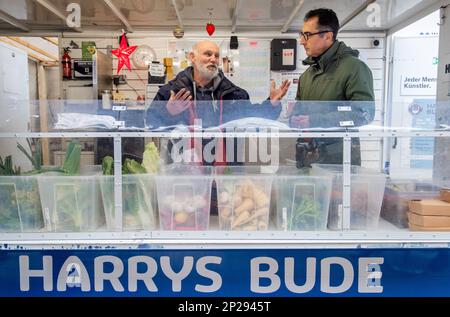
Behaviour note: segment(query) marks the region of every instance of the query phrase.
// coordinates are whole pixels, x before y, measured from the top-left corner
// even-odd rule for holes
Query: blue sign
[[[358,249],[257,249],[185,250],[147,249],[55,250],[0,250],[0,296],[45,296],[58,297],[91,296],[207,297],[270,297],[327,296],[434,297],[450,297],[450,249],[445,248],[395,249]]]

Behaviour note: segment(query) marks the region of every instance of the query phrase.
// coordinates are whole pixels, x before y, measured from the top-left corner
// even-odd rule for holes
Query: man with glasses
[[[311,66],[300,76],[296,99],[300,101],[294,107],[290,120],[291,126],[302,129],[315,127],[328,128],[336,127],[345,128],[364,125],[373,120],[374,112],[374,102],[373,79],[371,71],[367,65],[358,58],[359,52],[352,49],[336,39],[339,28],[339,22],[335,12],[329,9],[322,8],[309,11],[305,16],[304,23],[300,36],[300,42],[304,47],[307,57],[302,64]],[[335,164],[342,164],[343,143],[341,138],[332,139],[298,140],[297,145],[297,150],[307,151],[308,155],[301,155],[304,161],[300,163],[297,154],[297,166],[309,166],[311,162]],[[361,165],[359,142],[357,139],[352,139],[352,164]],[[342,103],[346,100],[351,101],[363,101],[360,103]]]

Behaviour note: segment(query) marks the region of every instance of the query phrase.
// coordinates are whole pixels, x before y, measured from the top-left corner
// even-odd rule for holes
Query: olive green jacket
[[[353,122],[353,127],[361,126],[369,123],[373,120],[375,112],[373,82],[371,70],[364,62],[358,59],[359,52],[350,48],[341,41],[337,41],[321,56],[317,59],[310,57],[304,60],[302,64],[311,66],[300,76],[296,99],[300,101],[294,108],[293,115],[308,115],[310,127],[329,128],[333,127],[342,128],[344,122]],[[342,139],[317,139],[316,142],[321,145],[322,152],[319,158],[319,163],[333,163],[338,164],[342,163]],[[352,163],[360,166],[360,154],[359,143],[356,139],[352,144]],[[351,106],[351,111],[338,111],[338,106]],[[360,103],[356,102],[342,102],[345,101],[361,101]]]
[[[340,41],[336,41],[317,61],[310,57],[306,58],[302,64],[311,66],[300,76],[296,99],[299,100],[323,100],[332,101],[341,100],[370,101],[374,101],[373,80],[371,71],[367,65],[358,58],[359,52],[350,48]]]

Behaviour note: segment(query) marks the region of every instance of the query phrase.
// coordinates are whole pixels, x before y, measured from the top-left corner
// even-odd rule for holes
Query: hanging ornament
[[[206,30],[209,35],[211,37],[215,30],[215,26],[212,21],[212,14],[213,8],[207,8],[209,15],[209,20],[207,24],[206,25]]]
[[[176,26],[178,27],[174,28],[173,33],[174,37],[178,39],[182,38],[184,35],[184,31],[180,26]]]
[[[215,25],[210,21],[206,24],[206,30],[210,37],[213,34],[215,30]]]
[[[123,65],[126,65],[129,70],[131,71],[131,67],[129,58],[132,53],[136,50],[137,46],[130,46],[128,45],[128,41],[126,37],[126,33],[123,33],[120,37],[119,42],[120,44],[119,48],[111,51],[112,54],[118,57],[118,66],[117,73],[118,75],[121,69],[122,69]]]

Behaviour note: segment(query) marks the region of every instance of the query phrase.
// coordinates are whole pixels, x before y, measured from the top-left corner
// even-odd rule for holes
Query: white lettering
[[[327,293],[333,293],[331,294],[341,293],[347,291],[351,287],[354,277],[354,271],[352,265],[350,261],[344,258],[336,257],[331,257],[325,258],[321,261],[321,291]],[[335,286],[331,286],[331,266],[333,264],[341,266],[343,270],[343,275],[344,277],[340,285]]]
[[[306,266],[305,275],[306,279],[304,284],[299,286],[295,284],[295,265],[294,258],[285,258],[285,280],[286,286],[288,290],[294,293],[306,293],[312,290],[315,284],[316,272],[316,258],[308,257],[306,261]]]
[[[383,287],[381,284],[381,280],[382,274],[380,264],[384,264],[384,259],[380,257],[375,258],[360,258],[359,261],[358,291],[360,293],[383,293]]]
[[[137,292],[137,281],[139,280],[144,282],[147,289],[152,292],[157,292],[158,289],[153,280],[153,279],[157,272],[157,262],[153,258],[145,256],[134,256],[128,259],[128,287],[129,291],[133,292]],[[137,267],[139,263],[143,263],[147,266],[147,270],[144,272],[138,272]]]
[[[202,257],[197,261],[196,266],[197,273],[202,276],[208,278],[212,281],[211,285],[203,285],[197,284],[194,289],[199,292],[214,292],[220,289],[222,285],[222,280],[221,275],[214,271],[212,271],[206,268],[206,264],[220,264],[222,260],[222,257],[212,256],[206,256]]]
[[[99,256],[94,259],[94,272],[95,280],[94,284],[95,286],[95,290],[100,292],[103,291],[104,283],[105,280],[109,280],[114,290],[118,292],[123,292],[124,288],[118,278],[123,274],[124,270],[124,266],[120,258],[113,256]],[[104,263],[112,263],[113,267],[112,271],[108,273],[104,272]]]
[[[66,17],[66,22],[69,27],[77,27],[77,28],[81,27],[81,8],[79,4],[77,3],[71,3],[67,6],[66,11],[71,13]]]
[[[66,291],[68,284],[72,281],[70,280],[72,270],[76,270],[74,272],[78,278],[78,279],[73,280],[74,284],[79,284],[77,285],[68,285],[70,286],[77,286],[77,287],[81,286],[81,291],[90,291],[91,289],[90,281],[88,273],[82,261],[78,257],[74,256],[69,256],[63,264],[59,272],[57,282],[57,291]]]
[[[168,278],[172,280],[172,291],[177,292],[181,292],[181,284],[182,280],[186,278],[192,270],[193,266],[193,256],[187,256],[183,258],[183,265],[181,270],[177,273],[174,272],[170,264],[170,257],[166,256],[162,256],[160,260],[161,262],[161,266],[162,270]]]
[[[370,12],[366,20],[367,26],[372,28],[375,27],[380,27],[381,23],[381,6],[376,3],[372,3],[366,7],[366,12]]]
[[[20,291],[30,291],[30,277],[43,277],[43,287],[44,291],[53,291],[52,256],[43,256],[43,265],[41,270],[37,269],[32,270],[29,266],[29,256],[19,256],[20,280]]]
[[[272,258],[268,257],[258,257],[252,259],[251,262],[250,272],[251,276],[251,291],[257,293],[270,293],[274,292],[278,290],[281,284],[280,278],[276,273],[278,270],[278,265],[277,261]],[[260,280],[264,278],[270,280],[270,284],[267,286],[260,286]],[[266,271],[261,271],[259,267],[263,264],[270,266]]]

